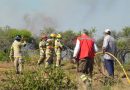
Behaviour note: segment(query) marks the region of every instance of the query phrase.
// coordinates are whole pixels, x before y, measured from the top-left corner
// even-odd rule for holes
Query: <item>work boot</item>
[[[81,80],[85,83],[87,79],[87,76],[83,74],[83,75],[80,76]]]

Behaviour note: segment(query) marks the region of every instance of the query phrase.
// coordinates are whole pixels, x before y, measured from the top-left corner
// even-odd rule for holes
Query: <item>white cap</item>
[[[105,29],[105,33],[111,32],[111,30],[109,29]]]

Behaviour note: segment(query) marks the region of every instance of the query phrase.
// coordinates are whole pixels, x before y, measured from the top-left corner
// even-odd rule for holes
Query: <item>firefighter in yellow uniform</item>
[[[14,64],[16,72],[16,74],[21,74],[22,72],[23,64],[23,60],[22,55],[23,57],[22,52],[22,50],[21,50],[23,46],[26,46],[26,41],[23,42],[21,41],[22,39],[21,35],[17,35],[15,38],[14,42],[12,44],[10,53],[10,57],[11,59],[14,58]]]
[[[55,42],[55,48],[56,60],[56,65],[57,67],[60,66],[61,62],[61,54],[63,46],[61,42],[62,37],[61,34],[57,34]]]
[[[39,43],[40,55],[40,57],[38,61],[38,65],[40,65],[43,61],[44,63],[45,56],[46,44],[47,36],[46,35],[42,35],[41,37],[41,41]]]
[[[53,59],[55,52],[54,54],[54,49],[55,39],[56,35],[54,34],[50,34],[50,38],[48,40],[47,38],[46,49],[46,56],[45,63],[45,67],[49,67],[47,66],[53,63]]]

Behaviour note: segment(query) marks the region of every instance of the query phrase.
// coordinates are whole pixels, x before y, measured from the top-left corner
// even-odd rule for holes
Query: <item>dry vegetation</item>
[[[24,68],[24,74],[22,75],[16,75],[13,69],[13,63],[9,62],[10,63],[5,62],[1,62],[0,65],[0,90],[22,90],[20,89],[27,90],[53,90],[51,89],[58,90],[86,90],[86,86],[79,78],[80,75],[81,74],[76,72],[76,65],[71,63],[68,61],[63,61],[62,64],[61,68],[56,68],[53,66],[49,69],[44,69],[44,65],[42,64],[40,67],[35,64],[36,62],[36,60],[25,63]],[[116,65],[115,69],[115,78],[113,79],[106,77],[101,73],[99,71],[99,67],[96,66],[96,63],[95,66],[93,80],[92,86],[91,90],[130,90],[130,83],[129,85],[126,78],[122,78],[123,74],[122,70],[121,69],[118,65]],[[129,65],[126,65],[125,67],[129,76],[130,76]],[[50,73],[48,79],[46,79],[46,72],[49,73]],[[47,82],[48,80],[49,78],[49,82]]]

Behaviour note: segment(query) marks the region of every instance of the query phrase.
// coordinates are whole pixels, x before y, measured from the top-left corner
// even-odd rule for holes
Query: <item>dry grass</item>
[[[127,81],[126,78],[121,78],[121,74],[122,76],[123,74],[122,70],[118,68],[119,69],[115,70],[116,74],[119,74],[120,72],[120,77],[116,77],[119,78],[120,78],[121,81],[119,82],[118,83],[116,78],[115,81],[117,83],[115,83],[111,85],[107,84],[105,85],[103,84],[104,80],[103,75],[97,70],[99,69],[95,69],[94,73],[95,73],[93,77],[93,82],[92,86],[93,90],[130,90],[130,86]],[[76,65],[69,62],[69,61],[66,61],[62,62],[62,67],[65,71],[66,74],[72,79],[76,82],[77,82],[78,90],[86,90],[86,88],[85,84],[81,81],[79,77],[80,77],[80,74],[76,72]],[[4,80],[5,76],[4,77],[5,73],[6,72],[12,70],[13,70],[14,66],[13,68],[13,63],[1,62],[0,65],[0,83]],[[25,68],[26,68],[31,71],[38,69],[35,67],[37,67],[35,63],[34,64],[34,60],[32,64],[25,64]],[[127,69],[127,72],[130,76],[130,73]],[[124,68],[128,68],[129,65],[128,65]]]

